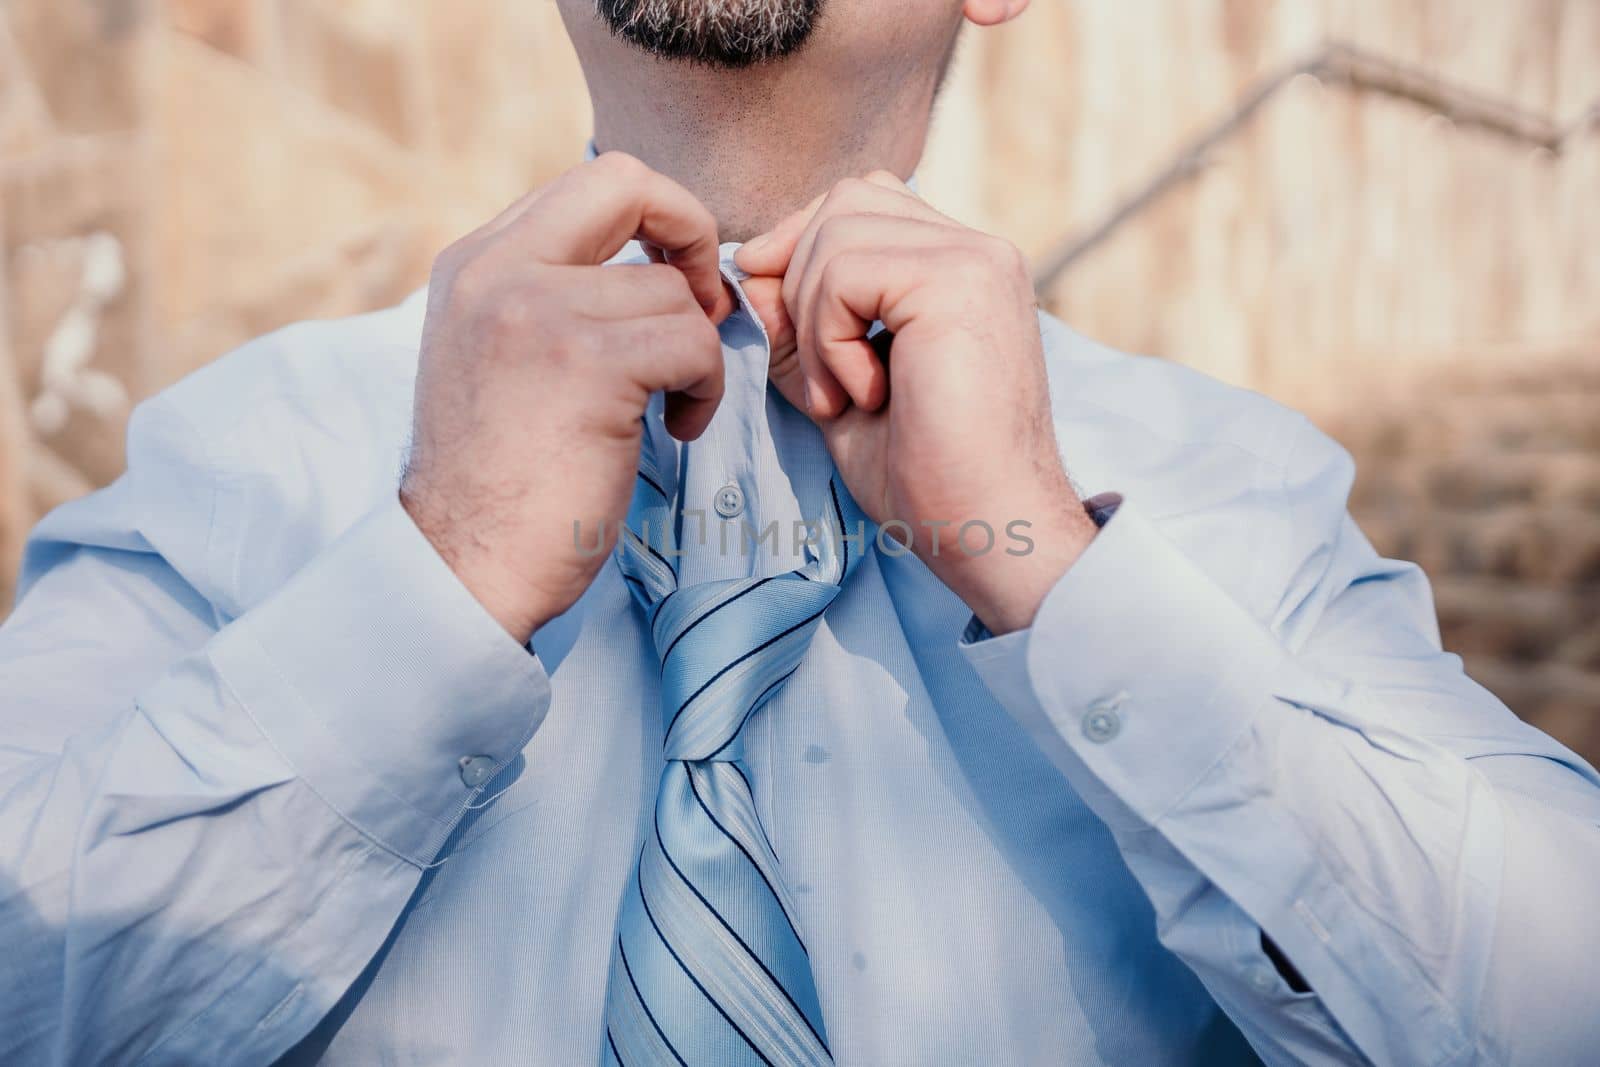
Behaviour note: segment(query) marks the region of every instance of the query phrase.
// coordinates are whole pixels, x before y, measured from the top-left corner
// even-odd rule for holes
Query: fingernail
[[[815,386],[809,379],[804,382],[804,398],[806,407],[808,414],[814,411],[816,404]]]

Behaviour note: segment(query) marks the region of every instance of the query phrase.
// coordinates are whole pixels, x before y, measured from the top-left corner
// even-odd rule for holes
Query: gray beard
[[[615,35],[656,56],[721,68],[740,68],[789,55],[799,49],[812,33],[823,0],[594,0],[597,13]]]

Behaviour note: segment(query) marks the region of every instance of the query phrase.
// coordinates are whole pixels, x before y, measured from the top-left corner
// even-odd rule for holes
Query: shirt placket
[[[759,540],[764,530],[758,458],[771,447],[766,424],[765,398],[770,350],[766,333],[739,285],[745,275],[730,264],[735,245],[723,245],[723,276],[734,290],[739,306],[720,326],[725,366],[725,394],[709,428],[699,439],[682,446],[683,485],[680,584],[761,575],[771,550]]]

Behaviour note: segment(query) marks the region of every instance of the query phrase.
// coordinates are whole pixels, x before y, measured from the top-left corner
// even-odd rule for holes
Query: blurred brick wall
[[[1435,355],[1453,367],[1495,357],[1507,344],[1600,335],[1600,130],[1591,125],[1555,152],[1467,127],[1406,102],[1301,76],[1207,160],[1199,173],[1120,230],[1049,293],[1052,305],[1078,328],[1128,349],[1176,358],[1231,381],[1294,399],[1349,387],[1344,367],[1366,352],[1404,363]],[[1062,0],[1034,3],[1024,18],[973,41],[933,153],[929,191],[1041,258],[1067,233],[1096,224],[1119,199],[1171,161],[1178,147],[1223,117],[1256,82],[1333,38],[1410,65],[1510,106],[1570,123],[1600,103],[1600,2],[1585,0]]]
[[[130,404],[244,340],[298,318],[339,315],[393,302],[422,281],[435,250],[578,158],[589,127],[588,101],[553,3],[496,0],[7,0],[0,4],[0,612],[25,530],[48,508],[116,476]],[[1121,347],[1170,357],[1306,408],[1354,451],[1361,466],[1353,507],[1382,551],[1421,560],[1435,578],[1446,644],[1521,713],[1600,759],[1600,209],[1600,138],[1591,127],[1553,153],[1464,128],[1419,108],[1303,78],[1270,105],[1193,180],[1137,217],[1046,294],[1076,327]],[[1041,0],[1014,26],[970,36],[944,100],[920,180],[931,200],[967,221],[1008,235],[1037,257],[1099,219],[1264,74],[1333,36],[1414,64],[1531,111],[1571,119],[1600,98],[1600,2],[1581,0]]]
[[[0,609],[5,609],[23,532],[49,507],[115,477],[123,463],[123,431],[130,405],[243,341],[296,319],[347,314],[397,301],[425,279],[434,251],[579,157],[589,126],[587,98],[554,4],[509,0],[341,0],[5,0],[0,9]]]
[[[1390,557],[1416,560],[1432,578],[1445,647],[1464,656],[1469,672],[1525,717],[1600,763],[1600,345],[1571,349],[1501,351],[1471,372],[1440,379],[1428,373],[1407,380],[1390,371],[1390,387],[1321,420],[1354,453],[1359,470],[1351,509],[1372,541]]]

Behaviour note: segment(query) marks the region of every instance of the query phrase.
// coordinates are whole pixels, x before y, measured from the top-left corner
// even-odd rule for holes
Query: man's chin
[[[657,57],[726,69],[737,69],[782,58],[799,51],[814,29],[823,0],[725,0],[721,4],[702,0],[595,0],[596,12],[614,35]]]

